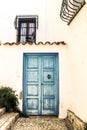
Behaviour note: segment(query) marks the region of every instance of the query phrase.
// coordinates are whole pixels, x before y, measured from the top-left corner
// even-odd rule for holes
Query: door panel
[[[56,76],[55,69],[56,69],[55,66],[56,61],[55,60],[55,56],[50,56],[51,55],[47,56],[43,56],[43,58],[42,63],[43,61],[42,73],[43,77],[42,75],[43,79],[42,77],[43,87],[42,85],[43,89],[42,88],[43,93],[42,91],[43,95],[42,95],[43,97],[42,98],[43,102],[42,113],[45,114],[55,115],[56,113],[55,108],[56,110],[56,95],[54,90],[55,90],[56,85],[55,76]]]
[[[39,111],[39,91],[38,93],[39,89],[38,91],[39,87],[39,76],[38,78],[39,72],[39,63],[38,65],[39,61],[39,58],[36,56],[26,56],[26,66],[25,64],[26,70],[26,86],[25,84],[26,93],[24,94],[26,98],[25,103],[26,101],[26,114],[32,115],[33,112],[34,115],[38,115]]]
[[[58,54],[53,53],[46,54],[42,53],[40,54],[24,54],[24,70],[23,92],[23,110],[24,114],[29,115],[58,115]]]

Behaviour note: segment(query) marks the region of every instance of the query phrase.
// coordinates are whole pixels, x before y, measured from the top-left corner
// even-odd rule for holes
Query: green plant
[[[0,98],[3,98],[4,99],[3,103],[4,101],[3,106],[6,107],[6,111],[11,112],[9,111],[14,111],[14,112],[18,111],[18,104],[19,104],[17,96],[19,96],[14,93],[17,92],[12,89],[13,88],[1,86],[0,89]]]

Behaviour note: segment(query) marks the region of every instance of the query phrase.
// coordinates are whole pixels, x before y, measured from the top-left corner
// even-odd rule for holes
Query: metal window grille
[[[74,18],[80,10],[85,4],[85,0],[63,0],[62,3],[60,14],[60,16],[63,21],[68,23],[68,26]]]
[[[17,29],[17,42],[23,42],[21,43],[30,42],[36,42],[36,28],[38,28],[38,16],[34,15],[35,16],[30,15],[32,16],[28,15],[30,16],[16,16],[14,24],[15,24],[15,28]]]

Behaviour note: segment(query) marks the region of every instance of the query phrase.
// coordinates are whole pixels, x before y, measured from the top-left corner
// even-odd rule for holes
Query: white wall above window
[[[40,29],[39,27],[37,34],[37,39],[38,41],[42,41],[45,42],[46,40],[45,41],[46,36],[44,35],[46,35],[45,30],[46,32],[46,24],[43,22],[46,22],[46,0],[25,0],[27,1],[23,0],[22,1],[20,0],[14,0],[16,1],[8,0],[9,1],[3,0],[4,1],[0,2],[0,40],[2,43],[5,42],[16,42],[16,31],[14,27],[14,22],[15,16],[20,15],[38,15],[39,17],[39,25]],[[43,33],[43,37],[42,35]]]

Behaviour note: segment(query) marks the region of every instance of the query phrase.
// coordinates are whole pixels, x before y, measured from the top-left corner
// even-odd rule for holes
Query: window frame
[[[22,23],[26,23],[27,24],[27,27],[26,27],[27,28],[26,31],[27,31],[26,35],[27,34],[27,36],[25,35],[26,36],[26,41],[25,42],[35,42],[36,43],[36,29],[38,28],[38,16],[37,15],[29,15],[29,16],[26,16],[26,15],[25,16],[16,16],[15,21],[14,21],[14,25],[16,30],[17,29],[17,36],[16,36],[16,40],[17,42],[22,42],[20,41],[21,40],[21,37],[20,36],[21,36],[21,28],[23,27],[21,25]],[[31,28],[34,28],[34,34],[31,36],[31,35],[29,35],[30,32],[29,31]],[[29,27],[30,23],[34,23],[34,27]],[[29,38],[29,36],[32,37],[32,41],[29,41],[29,39],[27,39],[27,37]],[[27,30],[28,30],[28,31]]]

